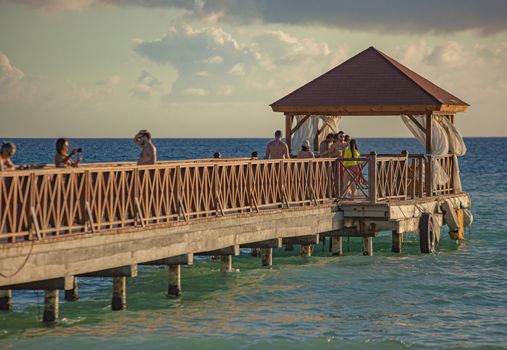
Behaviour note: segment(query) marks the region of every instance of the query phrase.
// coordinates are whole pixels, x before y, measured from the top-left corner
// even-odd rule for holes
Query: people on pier
[[[308,140],[305,140],[302,145],[301,147],[301,151],[297,154],[297,158],[300,159],[302,159],[315,158],[314,154],[310,149],[310,144]]]
[[[56,154],[54,160],[55,165],[57,168],[74,167],[78,166],[82,159],[81,157],[77,158],[76,161],[71,160],[73,156],[81,152],[81,148],[75,148],[68,154],[69,146],[69,141],[65,138],[59,138],[56,142]]]
[[[348,144],[345,140],[345,135],[343,131],[341,131],[334,135],[334,139],[332,144],[330,145],[329,152],[329,156],[334,158],[339,157],[343,157],[345,151],[348,146]]]
[[[344,136],[344,142],[348,144],[350,143],[351,139],[350,135],[346,134]]]
[[[265,159],[288,159],[290,158],[289,154],[289,150],[287,144],[281,140],[282,136],[282,132],[278,129],[275,133],[275,138],[273,141],[269,142],[266,148]]]
[[[16,152],[16,147],[14,143],[10,142],[2,142],[0,149],[0,171],[9,170],[14,170],[15,166],[11,159],[15,154]]]
[[[319,156],[322,157],[328,157],[329,155],[329,149],[331,145],[333,142],[333,135],[334,134],[331,133],[327,134],[325,139],[320,143],[319,148]]]
[[[215,159],[219,159],[223,157],[222,156],[220,152],[216,152],[213,154],[213,158]]]
[[[356,160],[346,160],[342,162],[346,169],[344,172],[345,197],[354,198],[356,194],[357,190],[357,186],[362,186],[361,182],[362,176],[360,173],[360,162]],[[346,149],[344,153],[344,158],[360,158],[360,153],[355,139],[351,139],[349,145]]]
[[[152,141],[151,134],[148,130],[140,130],[134,138],[134,142],[142,149],[140,155],[139,159],[137,163],[139,165],[149,165],[157,163],[157,151],[155,146]]]
[[[259,152],[255,151],[251,153],[251,160],[257,160],[258,158],[258,153]]]

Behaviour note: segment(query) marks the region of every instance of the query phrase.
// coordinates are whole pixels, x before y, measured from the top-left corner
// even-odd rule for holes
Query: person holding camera
[[[74,167],[78,166],[82,159],[81,157],[77,158],[76,161],[72,161],[72,156],[77,154],[83,150],[80,148],[76,148],[72,149],[71,154],[68,153],[69,147],[69,143],[67,139],[63,138],[59,138],[56,142],[56,146],[55,165],[57,168]]]
[[[155,146],[152,142],[151,133],[146,130],[140,130],[134,138],[134,142],[142,149],[137,165],[151,165],[157,163],[157,151]]]

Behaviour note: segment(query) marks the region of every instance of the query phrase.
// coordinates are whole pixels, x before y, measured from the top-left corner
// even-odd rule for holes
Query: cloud
[[[199,88],[188,88],[183,91],[184,94],[188,96],[204,96],[209,94],[209,92],[207,90]]]
[[[170,95],[166,96],[166,100],[175,102],[190,101],[216,101],[245,99],[254,100],[261,99],[265,101],[272,99],[273,95],[289,89],[312,78],[314,74],[321,73],[345,59],[345,50],[338,48],[333,49],[327,44],[314,41],[310,39],[299,39],[280,31],[267,31],[263,30],[246,39],[242,44],[230,33],[217,26],[195,28],[183,22],[171,26],[168,32],[161,39],[149,40],[136,40],[134,50],[140,55],[154,62],[174,67],[178,73],[178,77],[172,86]]]
[[[397,33],[444,33],[468,30],[477,30],[485,34],[497,33],[507,30],[507,2],[503,0],[424,0],[321,0],[314,2],[306,0],[184,0],[58,0],[0,0],[21,3],[38,9],[54,11],[75,10],[98,5],[133,6],[180,9],[187,11],[189,16],[201,18],[213,18],[224,22],[244,25],[255,22],[296,25],[314,25],[362,31],[377,31]]]
[[[25,89],[25,76],[24,72],[12,64],[10,60],[4,53],[0,51],[0,101],[4,101],[12,98],[22,94]]]
[[[8,87],[13,85],[19,82],[24,77],[24,73],[19,69],[13,65],[11,63],[8,57],[0,51],[0,87]]]
[[[135,98],[146,99],[150,98],[155,95],[161,93],[163,90],[163,86],[162,82],[152,75],[152,74],[145,70],[143,70],[138,78],[134,87],[130,90],[131,96]]]

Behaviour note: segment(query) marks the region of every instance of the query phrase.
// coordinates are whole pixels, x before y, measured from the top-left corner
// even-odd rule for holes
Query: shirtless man
[[[137,163],[139,165],[149,165],[157,163],[157,153],[156,148],[152,142],[151,135],[147,130],[140,130],[134,138],[134,142],[142,149],[140,155],[140,157]]]
[[[282,134],[280,130],[275,131],[275,140],[269,142],[266,148],[265,159],[288,159],[290,158],[287,144],[281,140]]]

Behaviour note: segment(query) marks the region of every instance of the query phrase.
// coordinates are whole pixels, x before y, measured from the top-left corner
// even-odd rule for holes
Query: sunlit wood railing
[[[373,203],[385,201],[410,199],[452,192],[452,177],[448,184],[435,189],[428,187],[428,172],[432,167],[432,162],[424,155],[377,155],[373,153],[356,159],[330,158],[308,159],[270,160],[234,159],[214,160],[209,159],[163,162],[149,166],[138,166],[132,163],[114,163],[88,164],[76,168],[58,169],[54,168],[0,172],[0,243],[51,238],[112,230],[149,226],[180,221],[186,222],[203,218],[297,206],[317,205],[347,200],[346,195],[353,185],[358,188],[356,200]],[[436,159],[446,172],[452,175],[453,157],[443,157]],[[359,172],[355,173],[345,166],[344,161],[357,160]],[[345,183],[340,174],[348,174],[350,181]]]

